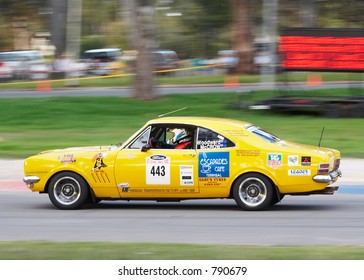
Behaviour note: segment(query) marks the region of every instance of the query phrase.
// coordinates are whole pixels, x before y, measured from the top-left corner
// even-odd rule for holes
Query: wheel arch
[[[49,191],[49,185],[52,179],[57,175],[61,173],[62,173],[66,172],[75,174],[81,177],[85,182],[91,194],[94,195],[93,192],[92,187],[91,189],[90,185],[83,175],[79,173],[72,170],[60,170],[56,172],[49,177],[45,185],[44,192],[44,193],[48,193]]]
[[[242,173],[233,180],[230,187],[230,193],[229,195],[231,199],[233,196],[233,187],[237,180],[239,180],[242,176],[247,175],[259,174],[259,175],[263,176],[268,180],[270,181],[274,189],[274,198],[280,200],[280,192],[278,187],[271,177],[270,178],[267,174],[257,171],[249,171]]]

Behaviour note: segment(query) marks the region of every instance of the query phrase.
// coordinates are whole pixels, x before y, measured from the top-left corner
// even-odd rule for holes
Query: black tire
[[[79,175],[71,172],[63,172],[54,176],[49,183],[48,194],[51,201],[57,208],[67,210],[71,210],[76,209],[80,207],[87,201],[89,194],[89,189],[87,184],[83,178]]]
[[[237,179],[233,186],[233,196],[236,202],[242,209],[247,210],[261,210],[271,205],[273,197],[273,185],[271,181],[266,177],[260,174],[256,173],[250,173],[244,175]]]

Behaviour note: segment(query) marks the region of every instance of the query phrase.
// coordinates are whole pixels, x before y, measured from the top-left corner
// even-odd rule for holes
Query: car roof
[[[86,50],[85,53],[93,53],[104,52],[108,52],[121,51],[121,49],[117,48],[104,48],[100,49],[96,49]]]
[[[166,123],[179,124],[194,125],[206,127],[210,127],[227,126],[234,127],[238,126],[240,127],[245,126],[250,124],[250,123],[243,121],[224,118],[201,117],[194,117],[188,116],[190,117],[164,117],[150,120],[147,124],[159,124]]]

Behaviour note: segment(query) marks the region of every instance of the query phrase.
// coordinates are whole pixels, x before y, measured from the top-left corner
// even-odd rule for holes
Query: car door
[[[119,191],[120,197],[131,198],[183,198],[194,197],[199,193],[197,173],[198,169],[196,150],[192,147],[188,149],[177,149],[171,144],[166,143],[153,146],[151,142],[156,138],[157,142],[167,142],[167,133],[168,127],[159,125],[148,127],[142,132],[128,145],[117,154],[115,165],[115,176]]]
[[[196,145],[198,161],[199,162],[198,171],[199,187],[202,195],[206,197],[219,197],[228,196],[230,191],[231,175],[231,170],[233,166],[230,153],[235,144],[223,135],[206,128],[200,127],[198,130]]]

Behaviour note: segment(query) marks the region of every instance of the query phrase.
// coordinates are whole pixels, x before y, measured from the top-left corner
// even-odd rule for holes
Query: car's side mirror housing
[[[148,151],[151,147],[149,144],[145,144],[147,145],[142,146],[141,151],[144,152]]]

